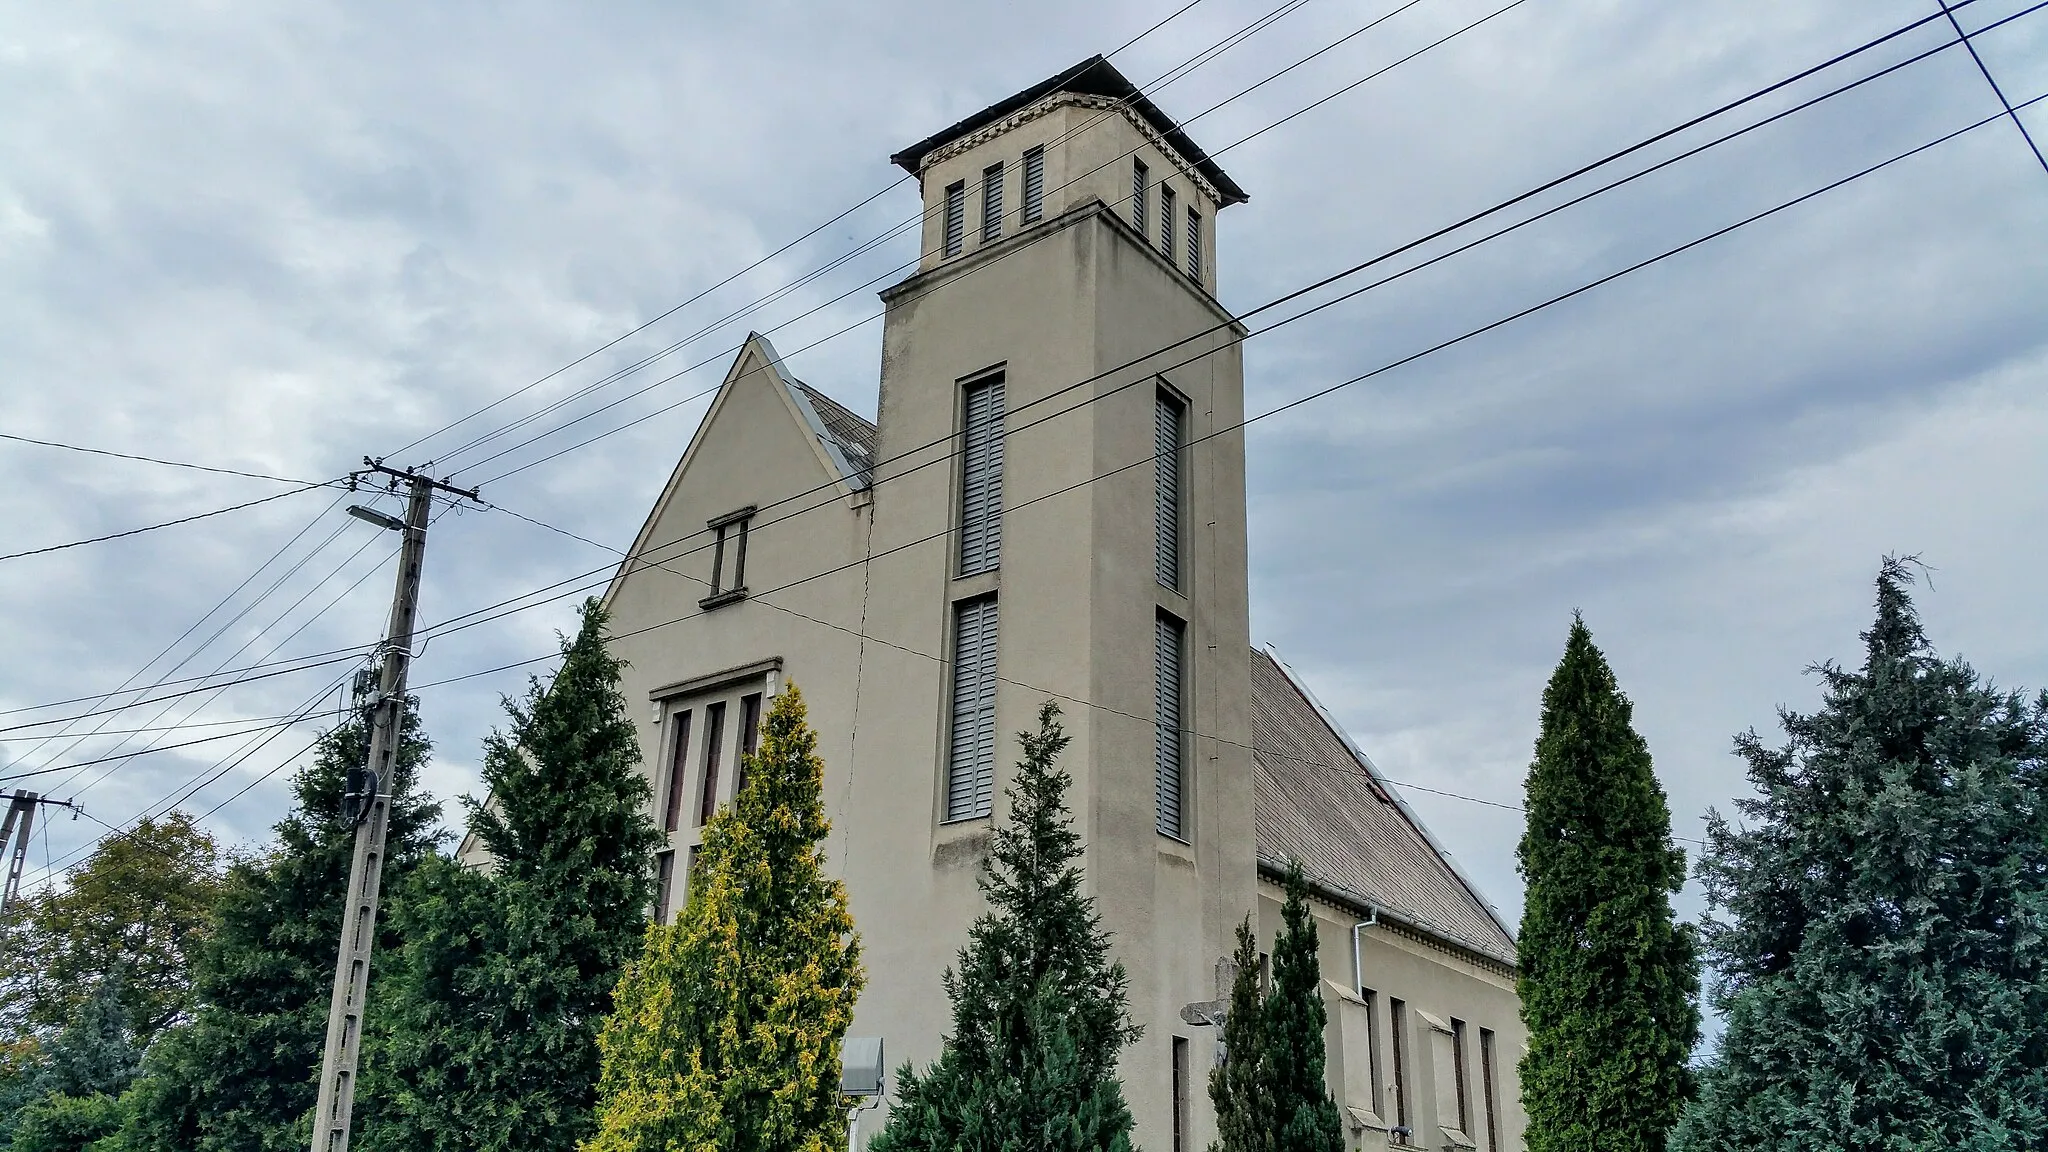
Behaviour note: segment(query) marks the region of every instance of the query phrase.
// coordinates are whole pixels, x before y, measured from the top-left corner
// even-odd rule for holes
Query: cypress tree
[[[673,925],[650,924],[640,955],[620,980],[614,1011],[598,1041],[603,1057],[597,1136],[585,1145],[586,1152],[666,1152],[670,1149],[716,1149],[720,1152],[829,1152],[845,1141],[846,1119],[840,1093],[840,1048],[863,980],[844,886],[826,874],[823,845],[829,830],[822,799],[823,767],[800,693],[793,684],[774,701],[758,752],[744,763],[742,791],[709,825],[690,874],[687,906]]]
[[[1713,911],[1704,938],[1727,1031],[1674,1143],[1698,1152],[1760,1147],[1879,1150],[1958,1148],[1987,1152],[2040,1148],[2048,1126],[2048,692],[2032,700],[1994,688],[1960,660],[1943,661],[1927,641],[1907,590],[1912,577],[1904,562],[1887,558],[1877,579],[1877,609],[1860,670],[1820,664],[1824,704],[1812,715],[1781,711],[1785,743],[1769,747],[1752,730],[1735,741],[1758,796],[1736,802],[1744,827],[1713,815],[1701,870]]]
[[[37,1054],[5,1111],[0,1111],[0,1147],[15,1152],[71,1152],[83,1149],[119,1130],[124,1112],[119,1098],[135,1078],[139,1059],[119,974],[103,979],[70,1023]]]
[[[1210,1073],[1210,1093],[1219,1135],[1210,1152],[1270,1152],[1274,1144],[1273,1109],[1262,1057],[1265,1050],[1263,1022],[1264,995],[1261,986],[1259,950],[1249,914],[1237,928],[1229,1004],[1222,1028],[1223,1059]]]
[[[487,739],[482,773],[490,794],[484,804],[467,800],[472,828],[493,862],[486,871],[469,870],[444,857],[433,857],[393,896],[391,920],[406,942],[382,997],[374,997],[364,1080],[375,1106],[357,1125],[369,1152],[568,1152],[593,1131],[599,1066],[596,1039],[622,968],[638,948],[652,891],[652,856],[660,837],[647,813],[648,785],[639,773],[640,749],[618,685],[623,665],[606,650],[603,607],[592,598],[582,606],[579,632],[562,642],[563,662],[550,684],[533,681],[523,701],[506,700],[510,728]]]
[[[299,1152],[311,1138],[307,1115],[314,1105],[355,827],[340,817],[346,772],[368,761],[369,727],[358,718],[327,732],[313,758],[291,780],[295,807],[275,828],[277,840],[264,855],[232,865],[215,911],[216,927],[195,964],[193,1017],[152,1044],[133,1092],[125,1142],[139,1152]],[[419,789],[419,775],[431,753],[413,700],[407,700],[392,787],[384,881],[389,892],[433,851],[440,808]],[[372,998],[385,994],[384,979],[400,941],[388,916],[381,917],[372,977]]]
[[[1327,1088],[1325,1037],[1328,1010],[1321,999],[1317,931],[1307,900],[1307,881],[1298,861],[1290,862],[1281,928],[1273,950],[1270,991],[1261,990],[1257,947],[1248,916],[1238,929],[1230,1007],[1224,1026],[1225,1060],[1211,1075],[1211,1097],[1216,1110],[1219,1136],[1213,1152],[1338,1152],[1344,1147],[1342,1115]]]
[[[1009,817],[997,830],[979,883],[991,909],[978,919],[943,984],[953,1007],[953,1028],[935,1062],[920,1074],[907,1065],[899,1070],[896,1104],[869,1152],[1128,1152],[1133,1121],[1114,1071],[1120,1052],[1142,1032],[1128,1020],[1126,972],[1108,959],[1108,935],[1082,885],[1081,844],[1063,797],[1071,780],[1058,761],[1070,740],[1060,724],[1058,707],[1049,702],[1041,709],[1037,731],[1018,734],[1024,752],[1008,791]]]
[[[1518,942],[1518,990],[1529,1039],[1519,1070],[1529,1152],[1661,1152],[1690,1090],[1688,1057],[1699,1036],[1697,944],[1691,928],[1675,923],[1670,898],[1685,881],[1684,853],[1672,845],[1669,809],[1645,743],[1632,727],[1632,707],[1582,620],[1575,615],[1564,653],[1544,692],[1541,728],[1526,786],[1527,825],[1517,855],[1527,889]]]

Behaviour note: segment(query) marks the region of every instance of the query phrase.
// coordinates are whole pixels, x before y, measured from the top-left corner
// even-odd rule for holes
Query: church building
[[[846,881],[869,975],[852,1034],[884,1037],[890,1065],[934,1059],[951,1017],[941,978],[983,905],[976,883],[1019,744],[1045,700],[1057,701],[1073,741],[1065,756],[1089,890],[1130,978],[1131,1008],[1145,1035],[1124,1052],[1119,1072],[1146,1152],[1201,1152],[1215,1137],[1206,1081],[1217,1057],[1218,969],[1247,913],[1270,950],[1288,860],[1299,859],[1313,883],[1329,1012],[1329,1086],[1346,1115],[1348,1147],[1520,1150],[1523,1125],[1515,1072],[1523,1047],[1509,929],[1294,673],[1249,641],[1242,328],[1215,297],[1222,269],[1215,220],[1248,196],[1183,130],[1099,56],[978,112],[893,156],[923,190],[922,258],[914,273],[887,290],[878,412],[872,422],[795,375],[764,336],[748,339],[606,593],[666,846],[659,859],[658,917],[681,908],[704,823],[728,801],[769,700],[792,682],[803,689],[825,762],[830,867]]]

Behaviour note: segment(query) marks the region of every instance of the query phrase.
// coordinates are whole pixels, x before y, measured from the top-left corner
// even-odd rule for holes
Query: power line
[[[1251,424],[1379,376],[1585,294],[1621,278],[1657,264],[1814,199],[2003,118],[2002,113],[1975,122],[1814,189],[1565,292],[1351,378],[1336,383],[1234,424],[1219,428],[1176,448],[1185,450],[1217,437],[1238,432]],[[771,595],[951,535],[950,525],[944,530],[899,544],[867,558],[841,564],[751,595],[750,599]],[[1157,461],[1157,453],[1004,508],[1004,515]],[[421,685],[421,690],[501,672],[552,658],[556,653],[546,654]],[[626,639],[705,614],[701,609],[676,618],[610,636],[610,640]],[[2048,97],[2046,93],[2016,106],[2023,109]],[[648,560],[641,567],[662,563]]]
[[[203,472],[266,480],[275,482],[308,486],[318,486],[319,482],[315,482],[260,473],[138,455],[0,432],[0,439],[41,446]]]
[[[1611,190],[1902,69],[1955,45],[1949,41],[1889,66],[1549,208],[1540,213],[1244,335],[1245,340],[1316,313]],[[1930,17],[1728,104],[1434,232],[1275,299],[1241,315],[1240,320],[1297,299],[1554,188],[1570,180],[1847,59],[1940,17]],[[436,624],[430,635],[460,630],[609,583],[621,570],[616,566],[592,570]],[[1024,423],[1006,426],[1005,438],[1151,379],[1153,375],[1183,367],[1230,345],[1221,345],[1106,390],[1096,391],[1077,403]],[[1149,361],[1156,356],[1228,327],[1221,324],[1052,392],[1014,410],[1020,412]],[[762,510],[772,509],[837,487],[834,480],[764,504]],[[951,459],[958,449],[872,481],[876,486]],[[601,579],[492,616],[493,611],[594,576]],[[755,525],[754,531],[833,503],[836,495]],[[647,551],[649,555],[671,550],[705,533],[696,531]],[[950,435],[890,457],[875,466],[948,443]],[[2039,3],[1998,23],[2006,23],[2048,6]],[[671,559],[703,550],[706,544],[678,553],[670,552]],[[632,566],[654,562],[634,558]]]
[[[171,520],[90,538],[0,555],[1,561],[43,554],[120,539],[217,516],[272,502],[318,488],[332,486],[336,481],[305,482],[300,487],[256,499]]]
[[[78,768],[113,762],[124,762],[149,753],[175,750],[226,739],[232,739],[282,727],[289,727],[302,722],[303,717],[289,716],[282,721],[263,724],[230,732],[215,734],[173,744],[161,744],[131,752],[113,754],[66,764],[43,767],[0,777],[0,784]]]
[[[875,202],[913,178],[906,174],[857,203],[804,232],[661,313],[522,387],[460,417],[386,454],[387,459],[407,452],[431,439],[520,396],[652,327],[706,296]],[[1201,0],[1190,1],[1107,54],[1112,57],[1133,46],[1197,5]]]
[[[935,205],[914,214],[804,276],[730,312],[698,330],[507,425],[475,437],[442,455],[443,462],[488,442],[508,434],[659,361],[745,315],[782,298],[933,217],[943,206]],[[1309,0],[1289,0],[1166,73],[1049,142],[1047,148],[1058,147],[1103,120],[1119,113],[1136,99],[1152,96],[1232,47],[1304,6]],[[473,469],[643,395],[690,372],[726,358],[743,344],[718,352],[635,391],[457,470]],[[1342,38],[1180,123],[1184,127],[1423,1],[1410,0]],[[916,266],[920,258],[913,258],[768,329],[771,333],[793,324]],[[1127,151],[1055,186],[1051,191],[1058,192],[1132,153]],[[717,390],[713,387],[621,426],[626,428]],[[835,339],[873,320],[871,316],[797,350],[802,351]],[[489,483],[564,454],[559,452],[484,482]],[[622,429],[614,429],[574,447],[578,447]]]
[[[1971,39],[1973,34],[1965,33],[1954,14],[1954,10],[1947,0],[1937,0],[1942,12],[1963,42],[1972,59],[2041,167],[2048,173],[2048,160],[1996,80]]]

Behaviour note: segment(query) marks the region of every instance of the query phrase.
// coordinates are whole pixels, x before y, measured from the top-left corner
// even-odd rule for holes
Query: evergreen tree
[[[596,1039],[624,964],[637,952],[652,891],[652,858],[660,837],[647,814],[648,785],[639,773],[640,749],[618,685],[622,664],[605,648],[603,607],[593,598],[583,604],[578,634],[562,641],[563,662],[550,685],[534,681],[524,701],[506,701],[511,727],[486,741],[483,771],[490,798],[470,806],[472,828],[493,862],[489,871],[470,871],[445,858],[432,858],[393,896],[393,924],[407,942],[383,996],[372,1000],[372,1034],[363,1078],[376,1106],[357,1126],[369,1152],[568,1152],[593,1131],[599,1063]]]
[[[1009,818],[995,833],[991,855],[979,881],[991,910],[978,919],[943,984],[953,1007],[953,1029],[936,1061],[921,1074],[906,1066],[899,1071],[896,1105],[869,1152],[1128,1152],[1133,1122],[1114,1071],[1120,1051],[1142,1032],[1129,1022],[1125,969],[1108,959],[1108,940],[1092,901],[1082,891],[1081,844],[1063,797],[1071,779],[1057,761],[1070,740],[1059,723],[1057,706],[1049,702],[1041,710],[1037,732],[1019,733],[1024,753],[1008,791]]]
[[[1706,952],[1716,974],[1713,1003],[1727,1016],[1724,1040],[1673,1143],[1696,1152],[1757,1148],[1904,1150],[1960,1148],[1983,1152],[2041,1148],[2048,1129],[2048,692],[2033,700],[1995,689],[1961,661],[1942,661],[1927,641],[1907,591],[1912,576],[1903,562],[1887,559],[1877,581],[1877,610],[1860,671],[1823,664],[1824,704],[1816,714],[1780,713],[1786,744],[1770,748],[1752,731],[1735,742],[1758,797],[1736,802],[1746,828],[1712,816],[1701,873],[1716,915],[1706,923]]]
[[[1632,728],[1632,707],[1582,620],[1575,616],[1564,653],[1544,693],[1541,727],[1526,785],[1527,824],[1517,855],[1527,887],[1518,945],[1518,990],[1529,1039],[1519,1074],[1529,1152],[1661,1152],[1691,1087],[1687,1061],[1699,1035],[1697,944],[1691,928],[1675,923],[1670,898],[1685,881],[1684,853],[1672,845],[1668,805],[1644,741]]]
[[[1217,1114],[1219,1139],[1213,1152],[1338,1152],[1344,1147],[1342,1115],[1327,1088],[1325,1038],[1327,1010],[1321,998],[1317,930],[1307,900],[1306,878],[1297,860],[1289,864],[1282,927],[1274,945],[1270,991],[1260,989],[1259,959],[1249,917],[1239,926],[1230,1007],[1224,1026],[1225,1060],[1211,1075],[1211,1095]]]
[[[216,908],[216,929],[195,964],[195,1008],[190,1023],[173,1029],[151,1047],[129,1101],[131,1114],[123,1140],[137,1152],[300,1152],[311,1138],[307,1115],[314,1106],[355,828],[340,816],[346,772],[368,762],[370,727],[358,717],[325,734],[311,762],[292,777],[294,808],[275,828],[277,840],[264,855],[232,866]],[[433,850],[440,809],[419,788],[419,775],[431,752],[413,700],[408,700],[391,782],[384,881],[388,893]],[[372,997],[379,997],[399,939],[384,915],[373,960]]]
[[[830,831],[822,800],[823,767],[800,693],[793,684],[773,703],[758,752],[745,762],[741,792],[710,824],[690,874],[687,906],[673,925],[650,924],[642,951],[620,981],[613,1014],[598,1041],[603,1055],[597,1135],[585,1145],[587,1152],[666,1152],[670,1149],[716,1149],[720,1152],[830,1152],[845,1140],[839,1049],[863,981],[844,886],[825,874],[824,841]]]
[[[33,1149],[82,1149],[118,1130],[123,1112],[116,1099],[134,1080],[140,1056],[134,1046],[125,992],[118,974],[102,981],[72,1022],[40,1049],[19,1075],[19,1083],[0,1115],[0,1147],[11,1151]]]
[[[1262,1056],[1266,1046],[1263,1024],[1264,997],[1256,936],[1248,914],[1237,930],[1229,1004],[1222,1029],[1223,1058],[1210,1074],[1210,1094],[1216,1117],[1218,1137],[1210,1152],[1272,1152],[1275,1134],[1271,1121],[1274,1111]]]

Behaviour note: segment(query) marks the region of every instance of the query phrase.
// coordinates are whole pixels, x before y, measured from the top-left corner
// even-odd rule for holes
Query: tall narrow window
[[[948,186],[944,191],[943,256],[949,258],[960,255],[964,243],[965,203],[965,182],[961,181]]]
[[[1159,189],[1160,197],[1160,231],[1159,238],[1160,250],[1170,266],[1174,260],[1175,232],[1177,225],[1176,194],[1172,187],[1162,182]]]
[[[1187,216],[1187,238],[1186,251],[1188,275],[1199,283],[1202,278],[1202,249],[1201,236],[1202,218],[1199,212],[1190,207]]]
[[[707,705],[705,741],[698,821],[700,825],[707,823],[716,811],[718,799],[718,780],[721,764],[724,722],[726,705],[722,702]]]
[[[1495,1070],[1495,1032],[1482,1028],[1480,1032],[1480,1052],[1482,1088],[1487,1130],[1486,1145],[1488,1152],[1499,1152],[1499,1140],[1496,1097]]]
[[[1156,779],[1157,831],[1179,839],[1185,839],[1183,813],[1183,767],[1184,763],[1183,700],[1184,627],[1180,621],[1161,613],[1156,620]]]
[[[1396,1127],[1408,1127],[1408,1100],[1406,1079],[1407,1065],[1407,1014],[1405,1001],[1389,998],[1392,1050],[1392,1085],[1394,1120]]]
[[[672,751],[666,791],[664,830],[672,833],[679,828],[685,789],[685,775],[691,723],[691,711],[685,710],[678,713],[672,718],[673,734]]]
[[[1148,191],[1148,168],[1142,161],[1133,159],[1133,187],[1131,201],[1131,217],[1133,226],[1141,236],[1147,235],[1148,229],[1147,195]]]
[[[1002,231],[1004,165],[1000,162],[985,168],[982,180],[982,205],[981,242],[985,244],[1000,238]]]
[[[657,857],[657,893],[654,914],[655,922],[664,924],[668,921],[675,860],[675,854],[673,850],[660,852]]]
[[[715,533],[710,594],[699,601],[701,608],[715,607],[743,597],[746,591],[745,576],[749,527],[755,508],[751,506],[708,521],[707,527]]]
[[[1359,989],[1365,1005],[1366,1047],[1369,1072],[1369,1104],[1375,1113],[1380,1115],[1382,1107],[1381,1064],[1378,1042],[1378,1027],[1379,1009],[1377,992],[1370,989]]]
[[[1173,1152],[1192,1152],[1190,1136],[1189,1111],[1189,1042],[1185,1037],[1175,1036],[1171,1038],[1171,1131]]]
[[[967,576],[997,569],[1000,559],[1004,418],[1004,380],[1000,375],[969,384],[964,397],[960,575]]]
[[[994,761],[997,634],[997,601],[992,597],[956,604],[950,744],[945,805],[947,821],[986,817],[992,812]]]
[[[763,697],[762,693],[754,693],[741,697],[741,713],[739,737],[741,758],[736,768],[735,795],[745,787],[747,778],[747,759],[755,754],[759,745],[759,731]]]
[[[1026,151],[1023,157],[1022,221],[1027,224],[1039,222],[1043,214],[1044,178],[1044,148],[1040,146]]]
[[[1178,591],[1181,587],[1181,528],[1183,520],[1184,485],[1181,445],[1183,441],[1185,407],[1177,397],[1162,390],[1156,397],[1155,420],[1155,574],[1159,585]]]
[[[1471,1131],[1466,1048],[1466,1024],[1454,1017],[1451,1021],[1452,1031],[1453,1069],[1455,1084],[1456,1112],[1459,1130],[1469,1135]]]

